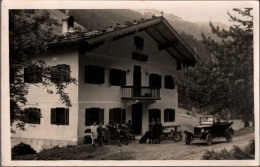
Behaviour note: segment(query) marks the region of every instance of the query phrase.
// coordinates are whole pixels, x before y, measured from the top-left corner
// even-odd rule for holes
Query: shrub
[[[19,144],[13,147],[11,151],[13,157],[14,156],[22,155],[31,154],[35,154],[36,152],[30,145],[22,143]]]
[[[227,149],[223,149],[219,151],[213,151],[215,150],[210,151],[206,151],[203,156],[202,158],[205,160],[239,160],[254,159],[255,149],[255,141],[253,140],[251,140],[249,144],[245,149],[241,149],[241,148],[237,146],[233,146],[233,149],[230,151],[225,150]]]

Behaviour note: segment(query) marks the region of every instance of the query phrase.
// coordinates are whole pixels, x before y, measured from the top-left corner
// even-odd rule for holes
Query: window
[[[110,84],[112,85],[119,86],[126,85],[126,71],[118,70],[120,69],[111,69],[109,74]]]
[[[117,108],[112,108],[114,109],[109,109],[109,122],[111,123],[115,122],[118,123],[125,122],[126,120],[126,111],[125,109]]]
[[[134,44],[135,44],[137,49],[141,49],[142,51],[144,44],[144,39],[142,37],[136,36],[134,38]]]
[[[149,112],[149,122],[151,122],[152,118],[155,122],[158,118],[161,122],[161,110],[157,109],[150,109]]]
[[[165,78],[165,88],[168,89],[175,89],[175,85],[174,78],[173,76],[166,75]]]
[[[42,82],[42,68],[40,67],[35,66],[32,66],[24,68],[24,82],[27,83],[38,83]]]
[[[175,120],[175,110],[173,109],[165,109],[164,112],[164,122],[174,122]]]
[[[87,126],[92,125],[95,121],[98,125],[100,122],[104,122],[104,109],[96,108],[89,108],[85,110],[85,125]]]
[[[51,67],[51,81],[54,82],[58,83],[65,82],[69,82],[70,80],[70,66],[65,64],[61,64],[56,66]]]
[[[181,70],[181,62],[179,61],[177,61],[177,70]]]
[[[161,75],[155,74],[150,74],[149,77],[149,85],[150,87],[154,87],[161,88]]]
[[[105,76],[104,72],[104,68],[96,66],[90,65],[86,65],[85,68],[85,81],[86,83],[97,84],[103,84],[104,82],[104,76]]]
[[[25,112],[25,116],[26,114],[25,119],[26,119],[25,121],[26,123],[35,124],[40,124],[41,114],[41,110],[37,108],[25,108],[24,110]]]
[[[52,108],[51,111],[51,124],[62,125],[69,125],[69,109],[65,108]]]

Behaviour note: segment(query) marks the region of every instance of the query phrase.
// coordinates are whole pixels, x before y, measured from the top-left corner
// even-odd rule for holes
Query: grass
[[[227,149],[223,149],[219,151],[213,151],[215,150],[210,151],[206,151],[203,156],[202,158],[205,160],[244,160],[255,159],[255,140],[251,140],[249,143],[249,144],[245,149],[241,149],[241,148],[237,146],[233,146],[233,149],[230,151],[225,150]]]

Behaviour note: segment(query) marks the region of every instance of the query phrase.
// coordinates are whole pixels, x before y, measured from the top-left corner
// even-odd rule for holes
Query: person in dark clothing
[[[120,138],[120,134],[121,130],[119,125],[115,122],[114,124],[115,132],[115,138],[117,142],[117,144],[119,147],[123,147],[121,145]]]
[[[154,125],[153,131],[154,135],[154,143],[158,143],[159,144],[160,143],[160,139],[162,132],[162,125],[159,120],[160,119],[157,119],[155,124]]]
[[[149,139],[149,143],[154,143],[154,129],[153,131],[155,123],[153,118],[152,118],[149,125],[149,133],[148,137]]]
[[[103,130],[102,125],[104,124],[100,123],[97,129],[98,137],[98,145],[101,146],[102,146],[103,138]]]

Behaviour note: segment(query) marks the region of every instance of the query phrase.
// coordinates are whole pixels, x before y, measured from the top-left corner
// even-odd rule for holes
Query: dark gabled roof
[[[176,31],[168,22],[164,17],[152,17],[154,18],[138,21],[132,22],[126,22],[125,24],[112,28],[101,29],[94,31],[79,32],[69,33],[67,35],[58,37],[54,42],[49,45],[52,47],[67,45],[75,45],[83,43],[95,48],[107,40],[112,39],[118,39],[131,34],[137,31],[144,31],[148,33],[158,44],[159,50],[165,50],[172,56],[176,59],[186,64],[194,65],[196,61],[197,55]]]

